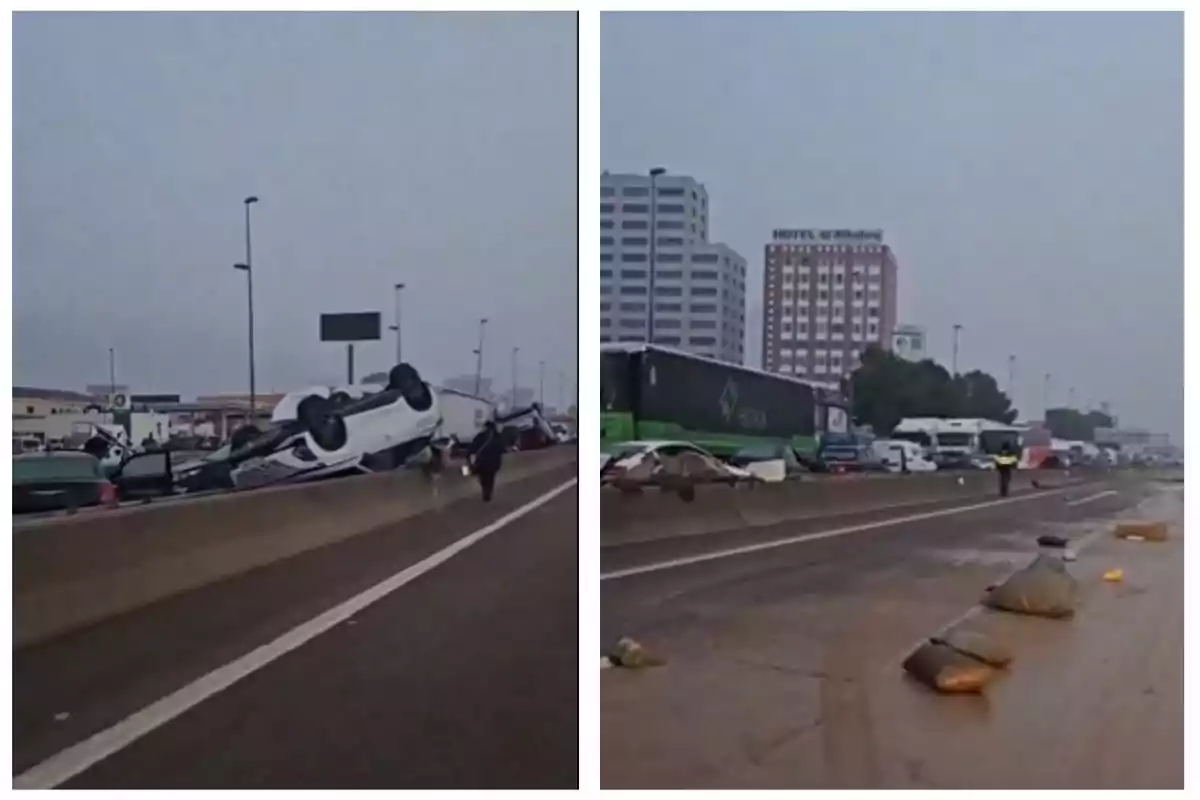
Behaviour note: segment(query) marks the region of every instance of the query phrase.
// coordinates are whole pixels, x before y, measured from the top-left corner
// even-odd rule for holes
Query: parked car
[[[884,471],[886,468],[874,450],[871,440],[854,433],[827,433],[822,438],[816,454],[816,459],[813,466],[815,471],[830,472],[853,472]]]
[[[877,440],[873,445],[876,454],[886,469],[891,472],[900,472],[904,466],[911,473],[936,471],[938,467],[926,454],[924,449],[913,441],[887,439],[889,440]]]
[[[115,497],[115,487],[105,478],[100,460],[85,452],[60,450],[56,451],[20,454],[13,457],[13,513],[17,514],[77,509],[111,502]]]

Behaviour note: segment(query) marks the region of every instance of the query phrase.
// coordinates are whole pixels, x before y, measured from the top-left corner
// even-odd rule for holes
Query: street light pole
[[[250,390],[249,407],[249,421],[252,425],[255,421],[256,393],[254,320],[252,253],[251,238],[251,206],[260,200],[255,195],[244,198],[245,218],[245,240],[246,248],[244,265],[234,265],[240,269],[244,269],[247,276],[248,322],[249,377]]]
[[[108,350],[109,360],[110,394],[109,404],[111,404],[112,398],[116,393],[115,364],[115,349],[111,346]]]
[[[545,360],[539,360],[539,405],[544,409],[544,382]]]
[[[512,390],[510,408],[516,409],[516,402],[518,367],[518,357],[519,347],[515,346],[512,349]]]
[[[657,203],[656,178],[665,173],[665,168],[656,167],[649,170],[650,184],[650,204],[649,269],[647,331],[646,342],[653,345],[654,339],[655,274],[656,270],[656,241],[657,237],[656,214]]]
[[[405,287],[405,283],[395,283],[394,288],[395,310],[395,324],[388,327],[396,333],[396,364],[403,363],[402,343],[402,310],[401,301],[402,293]]]
[[[481,318],[479,325],[479,343],[478,347],[474,352],[477,357],[477,361],[475,379],[475,395],[480,397],[483,363],[484,343],[485,327],[488,321],[488,318]]]
[[[952,362],[952,377],[958,377],[958,370],[959,335],[963,327],[961,324],[953,324],[953,339]]]
[[[1049,409],[1049,400],[1050,386],[1052,375],[1050,372],[1046,372],[1044,376],[1043,389],[1043,417],[1045,418]]]
[[[1016,358],[1015,354],[1010,354],[1008,357],[1008,371],[1007,392],[1010,402],[1013,400],[1013,392]]]

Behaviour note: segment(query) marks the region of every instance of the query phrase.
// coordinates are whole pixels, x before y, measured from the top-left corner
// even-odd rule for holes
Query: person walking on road
[[[505,448],[502,437],[493,420],[488,420],[483,429],[472,441],[468,451],[468,461],[480,484],[483,502],[490,502],[493,494],[495,478],[501,467]]]
[[[1012,473],[1017,466],[1019,458],[1012,444],[1004,441],[1000,449],[1000,453],[995,457],[996,467],[999,479],[999,489],[1001,498],[1009,496]]]

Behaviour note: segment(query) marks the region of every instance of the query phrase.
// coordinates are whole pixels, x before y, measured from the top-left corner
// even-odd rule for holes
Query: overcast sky
[[[900,262],[900,321],[927,326],[933,356],[949,363],[952,325],[961,322],[960,369],[987,369],[1005,386],[1009,353],[1017,355],[1016,400],[1022,415],[1041,416],[1043,373],[1052,372],[1051,404],[1063,404],[1072,385],[1078,405],[1110,401],[1123,422],[1169,432],[1183,442],[1183,14],[886,14],[605,14],[602,21],[602,163],[610,171],[642,171],[658,165],[703,181],[710,193],[711,239],[728,243],[749,259],[748,361],[760,363],[762,250],[774,227],[882,227]]]
[[[194,393],[247,390],[245,277],[230,266],[244,259],[243,197],[260,195],[253,221],[259,391],[344,379],[344,348],[318,342],[318,313],[377,309],[392,324],[392,284],[404,281],[404,357],[431,379],[474,373],[479,317],[489,317],[484,370],[508,388],[512,346],[520,347],[521,384],[536,387],[538,359],[547,360],[547,402],[554,403],[558,370],[564,370],[573,396],[577,347],[577,54],[575,14],[17,14],[14,23],[14,383],[72,389],[108,381],[108,347],[116,347],[118,380],[138,391]],[[394,363],[395,341],[385,330],[385,341],[359,346],[359,376]]]

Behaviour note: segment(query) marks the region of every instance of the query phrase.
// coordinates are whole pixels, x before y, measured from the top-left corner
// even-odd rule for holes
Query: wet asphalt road
[[[578,782],[578,686],[577,493],[573,487],[313,640],[278,659],[67,781],[66,788],[573,788]],[[493,505],[468,502],[281,562],[14,654],[14,775],[18,774],[486,525],[567,480],[577,471],[572,467],[499,489]]]
[[[1108,539],[1073,565],[1091,600],[1076,622],[1044,626],[1026,618],[1006,619],[1005,637],[1019,654],[1011,676],[985,698],[939,698],[905,680],[898,665],[917,642],[958,618],[978,600],[984,587],[1032,560],[1039,533],[1058,533],[1074,540],[1110,524],[1114,515],[1140,513],[1152,490],[1142,483],[1079,485],[965,513],[932,517],[601,582],[601,650],[630,635],[667,664],[646,671],[604,670],[601,674],[601,781],[604,788],[854,788],[1154,787],[1182,785],[1182,715],[1182,663],[1182,546],[1110,554]],[[603,549],[602,570],[608,574],[704,553],[881,521],[885,512],[808,521],[753,531]],[[1114,601],[1098,578],[1099,571],[1137,556],[1156,559],[1137,570],[1142,584]],[[1042,709],[1055,709],[1053,719],[1036,722]],[[924,510],[945,510],[956,504],[941,502]],[[1111,653],[1141,653],[1115,661]]]

